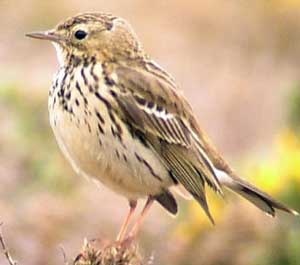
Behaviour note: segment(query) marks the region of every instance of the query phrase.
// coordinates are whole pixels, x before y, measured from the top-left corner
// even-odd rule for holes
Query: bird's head
[[[28,33],[26,36],[38,39],[49,40],[53,43],[56,48],[60,64],[65,64],[71,57],[74,58],[81,59],[93,56],[99,57],[99,60],[115,60],[113,61],[133,59],[142,55],[142,49],[138,40],[130,25],[125,20],[109,14],[99,13],[85,13],[71,17],[59,24],[53,29],[48,31]]]

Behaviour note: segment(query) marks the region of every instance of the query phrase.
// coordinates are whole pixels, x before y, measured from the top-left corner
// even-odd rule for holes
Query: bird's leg
[[[130,200],[129,202],[129,206],[130,208],[128,213],[122,225],[118,235],[117,237],[117,241],[119,242],[123,240],[127,230],[128,226],[133,215],[137,205],[137,201],[135,200]]]
[[[145,205],[141,213],[133,227],[129,234],[129,238],[135,238],[138,233],[140,227],[144,220],[146,215],[151,207],[154,201],[154,200],[152,196],[149,196]]]

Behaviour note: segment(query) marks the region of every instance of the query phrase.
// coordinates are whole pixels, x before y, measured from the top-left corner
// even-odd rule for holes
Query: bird
[[[270,216],[275,216],[276,210],[281,210],[294,215],[299,215],[296,211],[283,204],[240,177],[229,165],[221,155],[200,125],[190,104],[182,94],[172,76],[156,63],[144,50],[137,36],[129,23],[124,19],[109,13],[91,12],[76,15],[61,22],[53,29],[47,31],[27,33],[28,37],[52,42],[56,50],[59,64],[59,68],[55,75],[49,93],[48,107],[50,123],[59,147],[77,174],[96,180],[127,199],[129,203],[129,209],[116,240],[121,241],[137,235],[141,225],[154,202],[158,203],[172,215],[176,215],[178,211],[174,190],[186,198],[193,198],[198,202],[211,222],[215,223],[206,198],[206,187],[210,188],[220,195],[224,196],[224,188],[232,191],[243,197]],[[147,199],[144,207],[128,232],[139,199]]]

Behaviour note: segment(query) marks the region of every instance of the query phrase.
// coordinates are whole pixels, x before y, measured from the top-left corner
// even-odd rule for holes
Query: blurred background
[[[243,176],[291,207],[300,210],[300,22],[300,0],[232,0],[228,1],[208,0],[118,0],[105,1],[55,0],[51,1],[29,0],[0,0],[1,17],[0,70],[0,221],[4,223],[5,237],[14,256],[22,264],[38,265],[43,264],[63,264],[63,258],[58,245],[63,245],[68,258],[77,254],[84,237],[109,240],[114,239],[127,211],[127,201],[103,187],[98,187],[75,174],[58,149],[48,122],[47,96],[52,77],[58,66],[54,49],[49,43],[24,38],[24,32],[48,29],[55,26],[59,21],[80,12],[89,11],[99,11],[110,12],[128,19],[136,31],[148,53],[173,75],[196,111],[201,123],[229,162]],[[146,260],[152,256],[155,264],[194,265],[198,264],[247,265],[279,264],[292,265],[300,264],[300,219],[280,213],[275,220],[266,216],[247,202],[227,192],[225,201],[209,191],[209,202],[217,225],[212,227],[197,203],[179,200],[181,211],[176,219],[171,218],[156,204],[146,220],[139,237],[141,250]],[[5,264],[4,257],[0,254],[0,263]]]

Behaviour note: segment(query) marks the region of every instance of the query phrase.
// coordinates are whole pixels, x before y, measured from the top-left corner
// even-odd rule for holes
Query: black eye
[[[85,31],[81,30],[77,30],[74,35],[75,35],[75,37],[79,40],[80,40],[84,39],[87,35],[87,33]]]

